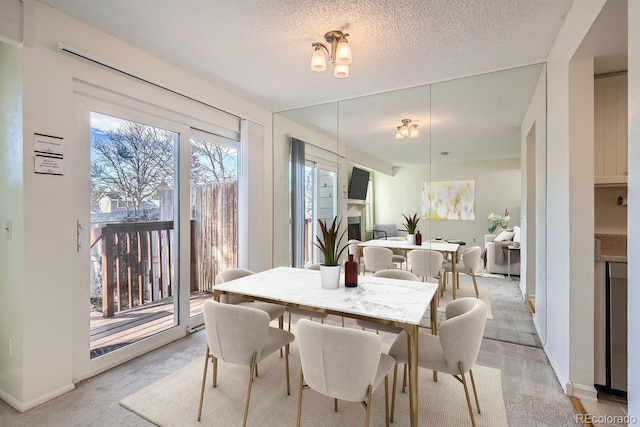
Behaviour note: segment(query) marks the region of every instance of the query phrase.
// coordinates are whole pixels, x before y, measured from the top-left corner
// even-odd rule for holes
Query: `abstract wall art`
[[[428,220],[475,220],[475,181],[472,180],[468,181],[456,181],[424,182],[422,188],[422,217]]]

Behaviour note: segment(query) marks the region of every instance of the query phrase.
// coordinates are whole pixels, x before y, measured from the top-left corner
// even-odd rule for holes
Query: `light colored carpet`
[[[478,284],[478,291],[480,299],[487,305],[487,319],[493,319],[493,315],[491,307],[491,295],[488,287]],[[456,298],[469,297],[476,297],[474,288],[472,282],[464,282],[461,280],[459,289],[456,290]],[[439,312],[445,312],[445,308],[446,304],[452,301],[452,292],[451,283],[449,282],[443,296],[440,299],[438,309]]]
[[[204,355],[201,359],[121,400],[121,405],[156,425],[168,427],[179,426],[218,426],[239,425],[242,421],[248,378],[248,367],[219,363],[217,388],[211,387],[212,370],[209,366],[202,421],[196,421],[204,360]],[[259,364],[260,376],[254,380],[248,419],[248,426],[270,426],[295,425],[296,420],[299,377],[299,356],[294,342],[290,358],[291,396],[286,396],[285,363],[276,353]],[[433,382],[430,370],[419,369],[419,425],[450,426],[470,425],[463,387],[459,382],[449,375],[440,374],[438,382]],[[306,426],[360,425],[364,423],[365,411],[360,403],[339,401],[339,413],[333,411],[333,400],[308,388],[303,395],[302,424]],[[505,404],[503,398],[500,370],[479,366],[475,366],[474,371],[482,413],[476,415],[477,426],[508,426]],[[371,426],[384,426],[384,384],[373,395]],[[408,406],[408,393],[401,393],[399,380],[394,425],[399,426],[409,425]]]

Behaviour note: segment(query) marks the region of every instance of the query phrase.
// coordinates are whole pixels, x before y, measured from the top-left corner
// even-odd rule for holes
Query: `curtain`
[[[298,268],[304,268],[305,260],[304,236],[305,206],[305,142],[292,137],[290,139],[290,165],[291,169],[290,173],[291,179],[291,242],[292,266]]]

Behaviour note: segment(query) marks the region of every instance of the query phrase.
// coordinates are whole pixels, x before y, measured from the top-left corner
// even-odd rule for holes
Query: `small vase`
[[[415,245],[415,234],[407,234],[407,240],[408,244],[413,245]]]
[[[320,271],[322,288],[329,289],[337,289],[339,286],[341,267],[339,266],[332,266],[320,265]]]
[[[358,282],[358,263],[354,260],[354,256],[351,254],[349,254],[348,259],[345,263],[345,287],[356,287]]]

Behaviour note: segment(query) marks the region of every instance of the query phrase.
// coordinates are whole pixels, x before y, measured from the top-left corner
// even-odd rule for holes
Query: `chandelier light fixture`
[[[334,77],[339,78],[345,78],[349,76],[349,65],[352,61],[352,57],[351,50],[349,46],[347,38],[350,35],[339,31],[330,31],[324,36],[327,43],[330,43],[330,50],[323,44],[319,42],[313,43],[314,50],[311,61],[311,69],[317,72],[321,72],[326,70],[327,59],[324,52],[328,55],[330,61],[334,66]]]
[[[402,125],[397,127],[397,130],[395,134],[395,140],[401,140],[408,136],[411,139],[415,139],[419,137],[419,132],[417,128],[419,126],[416,124],[411,124],[411,119],[401,119]]]

